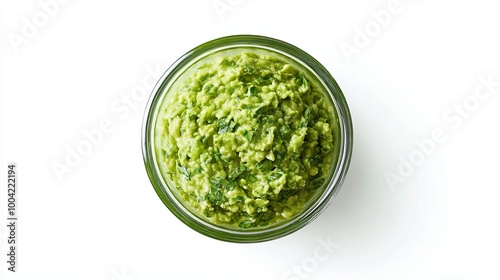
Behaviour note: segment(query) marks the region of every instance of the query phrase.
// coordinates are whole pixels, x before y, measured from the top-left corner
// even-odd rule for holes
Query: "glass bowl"
[[[296,231],[312,221],[325,210],[341,187],[347,172],[350,161],[353,143],[353,134],[351,118],[347,103],[338,85],[328,71],[314,58],[300,49],[288,43],[272,38],[253,35],[234,35],[215,39],[192,49],[176,61],[162,76],[156,85],[148,102],[145,113],[142,130],[142,149],[146,170],[156,193],[167,207],[177,218],[196,231],[207,236],[224,241],[243,243],[263,242],[281,237]],[[179,84],[203,64],[217,56],[251,51],[279,58],[299,69],[320,88],[333,113],[333,118],[337,129],[335,133],[334,157],[324,182],[315,192],[299,213],[280,222],[266,226],[249,228],[243,228],[213,223],[203,215],[194,209],[182,199],[175,185],[169,178],[162,169],[159,160],[158,144],[155,137],[160,113],[163,109],[164,101],[172,91],[178,90]]]

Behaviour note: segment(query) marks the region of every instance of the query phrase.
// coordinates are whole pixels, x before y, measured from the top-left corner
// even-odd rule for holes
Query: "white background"
[[[205,1],[95,1],[71,0],[49,8],[50,16],[42,6],[50,0],[30,1],[1,1],[1,68],[0,72],[2,125],[1,136],[1,279],[150,280],[163,279],[422,279],[433,280],[500,279],[499,127],[500,115],[500,4],[493,1],[401,1],[388,10],[388,1]],[[311,224],[290,236],[260,244],[233,244],[210,239],[195,232],[174,217],[156,195],[145,172],[141,151],[141,123],[149,92],[141,94],[143,79],[152,83],[179,57],[190,49],[208,40],[230,34],[258,34],[279,38],[302,48],[320,61],[334,76],[344,92],[352,113],[355,135],[352,163],[345,183],[329,208]],[[6,266],[6,165],[15,162],[18,169],[18,273],[8,272]],[[103,120],[111,123],[111,128],[87,155],[59,180],[52,165],[66,163],[68,151],[85,141],[84,131],[96,130]],[[435,129],[442,130],[445,140],[423,154],[416,142],[431,138]],[[410,159],[417,163],[411,174],[398,171],[402,162]],[[489,95],[479,80],[488,77],[497,83]],[[462,118],[454,109],[465,100],[469,109]],[[386,178],[388,172],[402,179],[391,187]],[[336,243],[334,250],[323,250],[320,240]],[[375,21],[376,15],[387,14],[383,26]],[[343,48],[348,44],[357,51],[349,56]],[[477,87],[482,95],[483,101],[473,96]],[[363,40],[366,27],[370,35]]]

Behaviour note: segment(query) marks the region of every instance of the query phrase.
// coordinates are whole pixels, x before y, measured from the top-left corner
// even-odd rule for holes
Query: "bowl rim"
[[[330,205],[334,196],[338,193],[348,171],[353,147],[353,132],[351,115],[343,93],[335,80],[325,67],[310,55],[301,49],[289,43],[274,38],[257,35],[232,35],[214,39],[199,45],[187,52],[175,61],[163,74],[156,84],[152,91],[145,109],[141,132],[141,142],[143,158],[147,174],[156,193],[168,209],[180,220],[191,228],[202,234],[219,240],[240,243],[253,243],[271,240],[290,234],[310,223]],[[340,137],[340,147],[338,156],[336,160],[334,170],[329,176],[325,189],[312,205],[296,216],[275,226],[261,228],[234,230],[215,225],[201,219],[183,207],[182,203],[176,200],[158,169],[153,141],[154,127],[157,119],[158,109],[167,93],[167,85],[172,83],[187,69],[205,56],[212,54],[221,50],[240,47],[249,47],[265,49],[282,54],[305,67],[320,81],[328,92],[328,96],[333,103],[339,121]]]

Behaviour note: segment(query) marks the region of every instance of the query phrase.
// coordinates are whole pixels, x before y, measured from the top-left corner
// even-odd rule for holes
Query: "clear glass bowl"
[[[338,85],[326,69],[314,58],[300,49],[288,43],[273,38],[251,35],[236,35],[216,39],[205,43],[193,49],[181,57],[165,72],[156,85],[149,100],[145,113],[142,131],[142,148],[145,165],[148,175],[155,190],[162,201],[174,215],[191,228],[207,236],[220,240],[243,243],[261,242],[278,238],[296,231],[312,221],[325,210],[341,187],[347,172],[350,161],[353,143],[353,134],[351,116],[345,99]],[[259,227],[246,229],[214,224],[195,211],[181,199],[174,184],[163,174],[159,167],[155,145],[155,129],[160,109],[165,98],[183,77],[187,76],[206,58],[221,53],[249,51],[270,53],[284,59],[306,73],[326,93],[325,97],[333,109],[339,128],[336,136],[335,157],[330,168],[324,184],[316,192],[299,214],[282,222],[264,227]]]

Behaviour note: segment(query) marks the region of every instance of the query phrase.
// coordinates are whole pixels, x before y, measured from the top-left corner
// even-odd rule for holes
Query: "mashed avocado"
[[[302,71],[277,55],[249,51],[214,56],[190,72],[188,78],[178,81],[179,85],[169,92],[159,114],[155,136],[158,162],[164,176],[170,180],[180,197],[194,210],[216,224],[247,228],[265,226],[290,218],[299,213],[318,189],[322,187],[336,153],[338,122],[333,111],[320,87]]]

